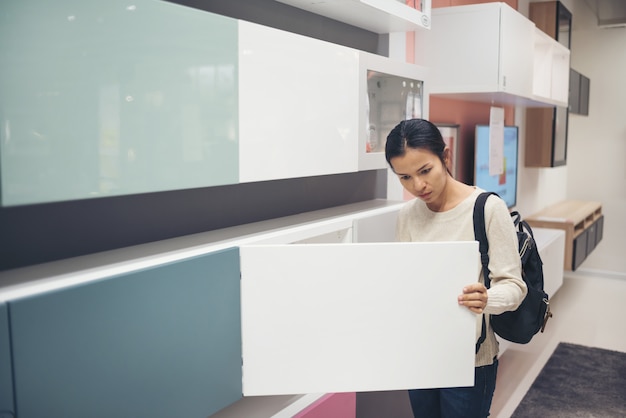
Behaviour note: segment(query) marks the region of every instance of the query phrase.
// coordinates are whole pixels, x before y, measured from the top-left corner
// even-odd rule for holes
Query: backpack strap
[[[499,196],[493,192],[483,192],[476,199],[473,212],[473,222],[475,239],[478,241],[479,245],[484,283],[488,289],[490,286],[489,271],[488,266],[489,262],[489,258],[488,254],[489,244],[487,239],[485,222],[484,209],[487,198],[491,195]],[[478,353],[480,347],[486,338],[486,323],[484,313],[482,315],[482,326],[481,335],[476,344],[476,353]]]
[[[521,218],[521,214],[517,211],[512,211],[511,214],[512,219],[516,228],[517,228],[519,232],[525,232],[529,234],[534,241],[534,235],[532,229],[527,222]]]
[[[473,217],[473,222],[475,239],[479,242],[479,248],[481,256],[481,262],[483,269],[483,276],[485,285],[488,289],[490,287],[489,270],[488,271],[489,257],[488,253],[489,247],[489,243],[487,238],[485,222],[484,209],[487,198],[491,195],[497,195],[496,193],[490,192],[482,192],[477,198],[474,206]]]

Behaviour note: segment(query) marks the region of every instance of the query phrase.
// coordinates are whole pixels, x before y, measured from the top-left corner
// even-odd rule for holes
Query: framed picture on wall
[[[451,161],[449,169],[450,169],[452,176],[456,178],[457,172],[457,156],[458,142],[459,128],[461,126],[457,124],[439,123],[434,124],[437,126],[441,133],[444,141],[451,151]]]

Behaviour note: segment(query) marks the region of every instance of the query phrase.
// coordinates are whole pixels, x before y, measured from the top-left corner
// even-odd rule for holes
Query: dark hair
[[[402,156],[406,153],[407,148],[425,149],[438,156],[446,168],[444,153],[446,145],[439,130],[435,125],[428,121],[423,119],[410,119],[401,122],[388,133],[385,149],[385,157],[391,168],[391,159],[395,157]]]

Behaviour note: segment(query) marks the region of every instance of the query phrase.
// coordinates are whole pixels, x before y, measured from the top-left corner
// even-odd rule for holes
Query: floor
[[[563,285],[551,299],[551,309],[555,316],[548,322],[545,333],[536,335],[528,345],[509,344],[501,355],[496,392],[494,396],[490,417],[509,418],[560,341],[626,352],[626,326],[622,323],[626,315],[626,281],[622,278],[602,277],[589,274],[566,272]]]

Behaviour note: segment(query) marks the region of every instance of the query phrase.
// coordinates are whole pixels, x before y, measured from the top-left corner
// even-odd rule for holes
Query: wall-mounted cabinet
[[[419,64],[437,69],[429,75],[431,95],[466,100],[510,105],[537,106],[566,105],[569,70],[569,52],[551,40],[538,35],[534,24],[520,13],[504,3],[486,3],[472,5],[438,8],[432,10],[433,25],[430,32],[420,35],[425,39],[417,43],[416,54]]]
[[[419,7],[415,8],[408,6],[404,0],[333,0],[321,1],[299,0],[275,0],[283,3],[317,14],[377,33],[382,34],[394,32],[402,32],[428,29],[430,25],[431,0],[418,0]]]
[[[311,38],[247,22],[239,21],[239,178],[241,183],[352,172],[385,168],[384,147],[387,133],[401,120],[416,116],[426,117],[428,104],[423,102],[426,70],[421,67]]]
[[[585,259],[601,240],[603,235],[604,217],[602,213],[601,202],[569,200],[557,203],[527,218],[528,223],[534,227],[560,229],[565,231],[565,247],[564,270],[576,270]]]
[[[526,110],[526,120],[525,165],[529,167],[554,167],[566,165],[569,112],[568,108],[571,102],[571,73],[568,55],[567,59],[555,60],[554,64],[559,66],[559,71],[554,71],[552,80],[553,86],[558,89],[559,96],[567,105],[560,104],[552,108],[535,108]],[[530,4],[529,17],[537,26],[537,39],[549,40],[555,48],[559,49],[562,55],[569,50],[571,35],[571,26],[572,14],[558,1],[551,1],[547,2],[534,2]],[[563,71],[569,76],[565,78],[556,76]]]
[[[577,71],[571,68],[570,73],[570,87],[569,110],[571,114],[575,114],[587,116],[589,112],[590,79]]]
[[[155,243],[123,250],[0,273],[0,348],[11,347],[0,353],[0,381],[9,384],[0,391],[2,405],[11,414],[17,409],[21,418],[47,416],[208,416],[220,410],[219,416],[240,417],[238,413],[228,414],[229,405],[246,396],[245,403],[255,402],[254,396],[401,389],[420,387],[464,386],[472,382],[474,371],[475,317],[456,303],[457,290],[472,279],[478,267],[476,242],[442,243],[387,243],[393,236],[396,215],[403,202],[372,201]],[[432,293],[425,306],[416,306],[414,297],[426,282]],[[423,309],[448,319],[445,324],[419,319]],[[275,403],[283,409],[301,399],[279,397]],[[438,334],[437,344],[422,345],[422,335]],[[452,256],[458,261],[452,266],[431,261]],[[414,262],[429,267],[415,280]],[[367,243],[351,241],[353,230]],[[319,395],[304,398],[318,400]]]

